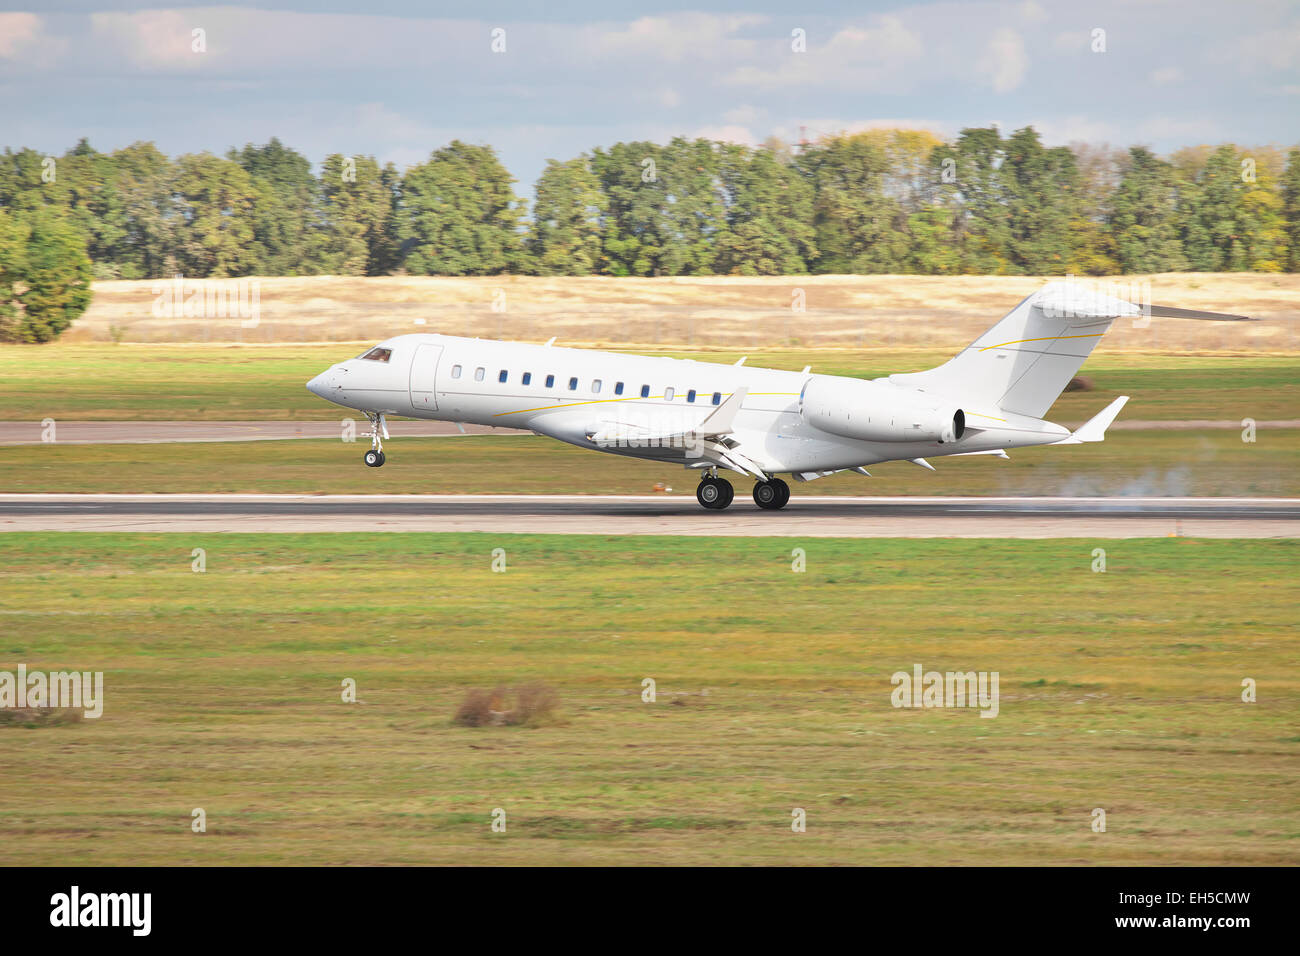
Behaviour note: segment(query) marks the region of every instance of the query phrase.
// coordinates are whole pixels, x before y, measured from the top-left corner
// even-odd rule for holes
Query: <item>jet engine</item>
[[[889,383],[820,375],[811,377],[801,393],[800,403],[803,419],[820,430],[843,437],[880,442],[936,441],[941,443],[959,440],[965,431],[965,415],[962,409],[946,400],[919,390],[900,387]]]

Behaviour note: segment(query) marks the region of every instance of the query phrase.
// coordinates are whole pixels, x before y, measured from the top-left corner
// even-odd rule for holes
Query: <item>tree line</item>
[[[923,130],[881,130],[830,136],[796,147],[774,140],[757,147],[695,139],[619,143],[564,161],[550,160],[535,185],[531,209],[492,147],[454,141],[403,172],[370,156],[328,155],[316,173],[307,157],[280,142],[170,158],[146,141],[104,154],[83,140],[59,158],[8,147],[0,158],[0,337],[42,341],[88,302],[88,279],[284,275],[768,275],[816,273],[1013,274],[1112,274],[1175,271],[1300,271],[1300,149],[1190,146],[1164,158],[1139,145],[1124,151],[1084,144],[1046,148],[1032,126],[1005,135],[995,127],[966,129],[948,143]]]

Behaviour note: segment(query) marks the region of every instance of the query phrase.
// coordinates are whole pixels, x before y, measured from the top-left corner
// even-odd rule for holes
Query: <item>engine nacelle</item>
[[[831,376],[813,376],[804,387],[800,400],[803,419],[818,429],[843,437],[880,442],[904,442],[911,441],[950,442],[961,438],[965,430],[965,415],[961,409],[944,400],[918,390],[900,387],[886,382],[867,381]]]

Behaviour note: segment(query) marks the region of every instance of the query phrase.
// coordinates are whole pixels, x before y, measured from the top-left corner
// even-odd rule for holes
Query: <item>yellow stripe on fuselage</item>
[[[980,352],[1028,342],[1045,341],[1052,341],[1090,337],[1099,337],[1105,333],[1101,333],[1096,333],[1066,336],[1057,336],[1036,338],[1032,338],[1007,342],[981,348]]]

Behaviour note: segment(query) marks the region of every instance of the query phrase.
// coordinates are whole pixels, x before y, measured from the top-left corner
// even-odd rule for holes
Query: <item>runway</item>
[[[616,535],[639,534],[811,537],[1116,538],[1147,537],[1290,538],[1300,537],[1300,498],[1032,498],[799,496],[798,488],[787,509],[777,512],[763,512],[742,495],[724,513],[701,509],[691,494],[639,496],[555,495],[0,495],[0,531],[253,532],[386,531],[477,531]]]

